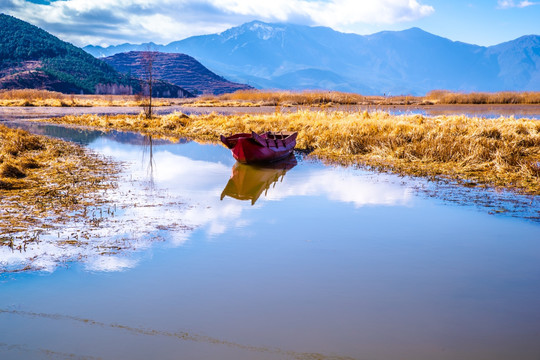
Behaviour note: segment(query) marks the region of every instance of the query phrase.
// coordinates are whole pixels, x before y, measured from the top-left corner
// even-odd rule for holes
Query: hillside
[[[205,93],[214,94],[221,94],[233,92],[239,90],[245,90],[253,88],[247,85],[231,82],[224,78],[219,76],[208,69],[192,57],[184,54],[174,53],[176,54],[155,52],[153,55],[153,76],[179,86],[195,94],[201,94]],[[120,53],[109,57],[101,58],[107,63],[118,71],[126,74],[130,74],[140,78],[144,77],[143,57],[146,52],[131,51],[126,53]]]
[[[216,34],[192,37],[162,46],[153,46],[158,51],[173,53],[184,53],[194,57],[210,69],[232,80],[263,88],[300,89],[322,89],[359,92],[365,94],[405,94],[422,95],[433,89],[446,89],[456,91],[540,91],[540,37],[536,35],[526,36],[500,45],[485,47],[454,41],[414,28],[402,31],[387,31],[365,36],[338,32],[326,27],[315,27],[287,24],[271,24],[255,21]],[[85,47],[85,49],[97,56],[114,54],[118,48]],[[146,45],[136,45],[124,44],[119,47],[122,51],[143,49]]]
[[[0,89],[13,89],[30,88],[51,90],[65,93],[108,94],[130,94],[142,92],[143,86],[141,81],[120,73],[104,62],[95,58],[81,49],[61,40],[41,29],[28,23],[7,15],[0,14],[0,85]],[[162,82],[158,82],[154,88],[154,96],[174,96],[191,95],[180,87]]]

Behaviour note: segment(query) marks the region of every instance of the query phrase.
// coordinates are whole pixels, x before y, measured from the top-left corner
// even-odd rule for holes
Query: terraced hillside
[[[230,81],[214,73],[192,57],[184,54],[176,53],[170,53],[152,52],[153,62],[153,76],[157,78],[179,86],[195,94],[222,94],[242,90],[252,89],[250,85],[235,83]],[[120,53],[109,57],[101,58],[107,63],[118,71],[127,74],[141,78],[144,78],[145,73],[144,66],[144,57],[147,52],[139,51],[133,51],[125,53]]]

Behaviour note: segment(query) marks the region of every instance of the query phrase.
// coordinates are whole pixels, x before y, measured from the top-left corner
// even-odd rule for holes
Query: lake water
[[[237,165],[223,146],[184,141],[172,143],[127,133],[106,133],[27,123],[13,124],[39,133],[76,141],[101,154],[126,164],[120,187],[107,195],[118,207],[114,216],[105,216],[103,229],[85,229],[85,224],[71,224],[21,252],[0,248],[0,266],[7,271],[29,264],[42,270],[0,274],[0,359],[340,359],[540,359],[540,204],[537,198],[428,182],[351,168],[331,167],[299,156],[271,168],[255,168]],[[84,247],[69,248],[54,241],[76,231],[89,231],[92,237]],[[122,251],[106,251],[108,243],[120,244]]]
[[[424,116],[459,115],[489,118],[510,117],[540,120],[540,104],[507,104],[503,105],[497,104],[490,105],[479,104],[477,105],[344,105],[335,107],[325,108],[324,111],[344,111],[348,112],[381,111],[394,115],[414,115],[419,114]],[[0,119],[14,119],[47,118],[58,116],[89,114],[139,114],[143,110],[139,107],[0,107]],[[253,113],[276,113],[276,106],[248,107],[194,107],[173,105],[164,107],[155,107],[154,112],[161,115],[177,112],[188,114],[206,114],[214,112],[227,115]],[[322,109],[315,107],[292,106],[288,107],[279,107],[280,112],[295,112],[302,109],[307,109],[317,111]]]

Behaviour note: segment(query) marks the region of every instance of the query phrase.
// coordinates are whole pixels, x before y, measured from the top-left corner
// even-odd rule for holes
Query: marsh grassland
[[[40,230],[52,229],[58,224],[83,214],[88,206],[98,206],[104,203],[102,191],[115,186],[115,180],[118,170],[117,165],[95,155],[75,144],[42,136],[32,135],[25,131],[12,129],[0,125],[0,197],[1,201],[0,216],[0,245],[13,246],[13,239],[10,234],[34,232],[33,236],[27,233],[29,239],[37,240]]]
[[[431,105],[438,104],[445,105],[449,104],[453,105],[506,104],[521,104],[525,105],[540,104],[540,92],[508,92],[486,93],[459,93],[443,90],[432,91],[424,96],[401,95],[397,96],[365,96],[360,94],[331,91],[279,91],[257,90],[244,90],[218,96],[210,95],[203,96],[185,102],[186,105],[200,107],[235,107],[239,106],[248,107],[273,106],[313,106],[324,107],[348,105],[379,105],[383,106],[392,105]]]
[[[334,91],[281,91],[259,90],[241,90],[236,92],[220,95],[205,95],[192,99],[153,98],[152,102],[153,106],[161,107],[181,104],[192,107],[250,107],[281,106],[285,107],[296,106],[325,107],[353,105],[373,106],[406,105],[467,105],[506,104],[536,105],[540,104],[540,92],[507,92],[485,93],[460,93],[443,90],[434,90],[423,96],[400,95],[396,96],[367,96],[359,94]],[[29,89],[19,90],[0,90],[0,106],[75,107],[129,107],[145,105],[145,98],[140,95],[69,95],[54,91]]]
[[[536,195],[540,194],[540,122],[533,120],[502,117],[495,119],[459,116],[424,117],[420,115],[405,115],[397,116],[382,112],[301,111],[286,113],[277,112],[272,114],[221,115],[216,113],[190,116],[178,113],[145,119],[141,116],[98,116],[94,115],[68,116],[46,120],[58,123],[140,132],[167,137],[186,137],[202,141],[216,141],[220,134],[255,131],[260,132],[270,130],[299,131],[297,148],[323,160],[346,165],[355,164],[406,175],[443,178],[462,182],[468,186],[496,186]]]
[[[137,95],[69,95],[58,92],[44,90],[26,89],[20,90],[4,90],[0,91],[0,106],[11,106],[16,107],[25,106],[48,107],[121,107],[144,106],[146,101],[144,97]],[[173,104],[173,99],[153,99],[152,106],[169,106]]]

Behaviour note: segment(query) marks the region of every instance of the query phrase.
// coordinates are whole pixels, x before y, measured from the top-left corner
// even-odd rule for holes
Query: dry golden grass
[[[232,107],[289,106],[324,107],[346,105],[411,105],[434,104],[540,104],[540,92],[507,92],[485,93],[459,93],[442,90],[435,90],[430,92],[424,97],[402,95],[398,96],[365,96],[358,94],[333,91],[282,91],[260,90],[243,90],[232,93],[217,96],[207,95],[192,99],[153,99],[153,106],[169,106],[175,104],[183,104],[187,106],[204,107]],[[0,106],[42,106],[61,107],[130,106],[135,107],[144,106],[144,99],[137,95],[68,95],[57,92],[44,90],[24,89],[22,90],[0,90]]]
[[[330,91],[279,91],[257,90],[241,90],[233,93],[216,96],[208,95],[199,97],[188,104],[191,106],[222,106],[226,107],[237,106],[246,106],[250,107],[257,106],[318,106],[341,105],[357,104],[367,102],[369,98],[358,94]]]
[[[540,104],[540,92],[505,92],[487,93],[483,92],[469,93],[459,93],[442,90],[435,90],[430,92],[426,95],[425,99],[434,103],[445,104]]]
[[[261,106],[312,106],[316,107],[323,106],[352,105],[408,105],[451,104],[540,104],[540,92],[507,92],[485,93],[459,93],[442,90],[431,91],[424,97],[402,95],[398,96],[363,96],[359,94],[330,91],[296,91],[241,90],[234,93],[216,96],[208,95],[197,98],[186,103],[186,105],[204,107],[237,107],[242,106],[246,107]]]
[[[292,106],[317,107],[326,107],[344,105],[414,105],[421,104],[425,99],[413,96],[394,96],[390,97],[380,96],[364,96],[360,94],[332,91],[282,91],[260,90],[241,90],[233,93],[216,96],[210,95],[202,96],[190,101],[186,102],[185,106],[212,107],[235,107],[281,106],[288,107]]]
[[[117,166],[89,153],[79,146],[59,140],[33,135],[21,130],[16,130],[0,125],[0,246],[9,244],[8,234],[27,231],[37,228],[52,227],[53,223],[74,216],[74,212],[89,206],[98,206],[102,200],[100,191],[113,186],[117,170]]]
[[[351,112],[300,111],[291,113],[227,115],[210,114],[189,116],[179,113],[144,120],[141,116],[98,116],[94,115],[68,116],[47,121],[88,126],[104,129],[114,129],[136,131],[162,136],[176,136],[217,142],[219,135],[253,131],[260,132],[270,130],[299,131],[297,149],[311,152],[314,156],[344,164],[360,164],[413,176],[441,177],[468,182],[469,186],[475,183],[499,186],[532,194],[540,194],[540,124],[535,120],[507,118],[489,119],[460,116],[443,116],[428,118],[419,115],[397,116],[386,113]]]
[[[250,91],[238,91],[234,93],[220,96],[220,100],[233,100],[240,101],[245,100],[269,103],[273,105],[282,105],[286,104],[297,105],[319,105],[332,103],[333,104],[356,104],[365,101],[366,97],[358,94],[330,91],[304,91],[300,92],[286,91],[262,91],[252,90]]]
[[[0,106],[29,106],[70,107],[90,107],[127,106],[138,107],[144,105],[145,99],[137,95],[68,95],[57,92],[44,90],[24,89],[20,90],[0,90]],[[170,99],[160,99],[152,99],[153,106],[170,106],[174,100]]]

